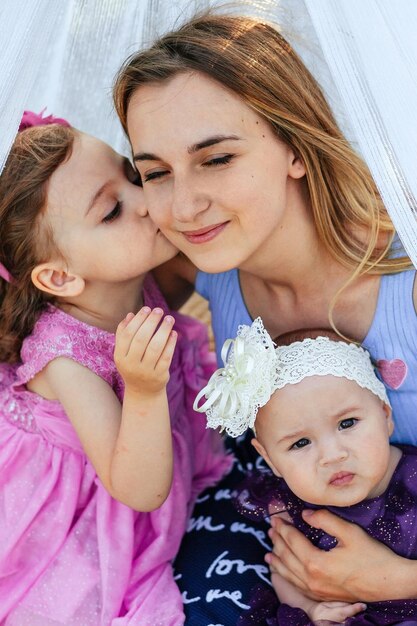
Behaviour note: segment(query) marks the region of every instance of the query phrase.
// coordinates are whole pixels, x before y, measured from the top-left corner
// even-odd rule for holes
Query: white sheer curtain
[[[417,1],[411,0],[305,0],[325,57],[346,110],[361,151],[378,185],[381,194],[406,250],[417,266],[417,16]]]
[[[406,249],[417,266],[417,224],[416,220],[417,172],[417,1],[413,0],[236,0],[225,9],[260,14],[277,22],[303,58],[323,87],[343,129],[366,159]],[[114,74],[125,57],[166,30],[181,23],[197,10],[215,4],[225,5],[221,0],[1,0],[0,8],[0,171],[13,141],[24,107],[39,111],[46,106],[48,112],[67,118],[72,124],[109,142],[123,152],[127,147],[112,108],[111,89]]]

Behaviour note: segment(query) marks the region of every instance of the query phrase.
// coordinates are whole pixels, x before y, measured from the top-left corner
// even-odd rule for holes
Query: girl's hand
[[[365,531],[355,524],[345,521],[325,510],[304,511],[303,516],[306,522],[316,528],[320,528],[338,539],[338,546],[327,552],[316,548],[305,536],[292,525],[276,517],[271,518],[272,527],[270,535],[274,545],[273,552],[266,557],[272,572],[276,571],[308,596],[317,601],[329,601],[364,602],[417,597],[416,571],[415,561],[408,560],[397,555],[384,545],[370,537]]]
[[[169,379],[169,369],[176,344],[177,334],[172,328],[174,324],[174,318],[168,315],[164,317],[162,309],[156,308],[152,310],[148,307],[144,307],[135,315],[130,312],[117,328],[114,358],[116,366],[124,381],[126,387],[131,392],[136,392],[142,395],[154,394],[164,390]]]

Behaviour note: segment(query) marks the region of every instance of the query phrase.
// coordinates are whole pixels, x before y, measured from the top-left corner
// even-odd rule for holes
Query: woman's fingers
[[[266,556],[266,560],[270,566],[271,570],[276,572],[295,585],[300,589],[306,590],[307,587],[303,579],[304,566],[288,544],[275,529],[270,529],[269,535],[273,543],[273,552]],[[300,532],[300,539],[306,542],[306,549],[313,546]],[[297,533],[299,532],[290,524],[286,524]]]

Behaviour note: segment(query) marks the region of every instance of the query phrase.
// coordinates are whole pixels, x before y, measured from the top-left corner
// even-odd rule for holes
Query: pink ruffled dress
[[[177,626],[185,623],[181,595],[174,579],[171,563],[178,550],[196,495],[207,486],[216,482],[231,466],[231,460],[205,427],[205,418],[192,410],[193,399],[215,367],[207,346],[205,328],[197,322],[174,312],[179,338],[172,366],[168,390],[174,446],[174,476],[170,496],[159,509],[150,513],[138,513],[113,499],[104,488],[84,452],[72,426],[59,402],[47,400],[27,390],[25,384],[52,360],[61,356],[73,359],[94,372],[110,384],[120,399],[123,395],[123,384],[113,362],[114,335],[81,322],[49,305],[22,347],[22,364],[18,367],[3,366],[0,370],[0,623],[9,626],[120,626],[124,625]],[[168,308],[154,282],[149,278],[144,291],[147,305]]]

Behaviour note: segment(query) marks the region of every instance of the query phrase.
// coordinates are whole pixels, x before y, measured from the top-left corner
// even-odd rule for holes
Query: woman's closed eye
[[[338,427],[339,430],[343,430],[351,428],[358,422],[358,418],[347,418],[340,421]]]
[[[102,222],[107,223],[109,223],[113,221],[119,217],[121,213],[122,209],[122,204],[121,202],[117,202],[113,209],[102,219]]]
[[[168,170],[156,170],[151,172],[143,174],[143,180],[146,184],[146,182],[155,181],[162,178],[167,174],[168,174]]]
[[[311,442],[309,439],[305,438],[301,438],[293,444],[291,445],[290,450],[295,449],[300,449],[305,447],[311,443]]]
[[[213,157],[202,163],[203,167],[207,167],[224,165],[230,163],[234,157],[236,155],[232,154],[225,154],[225,155]]]

